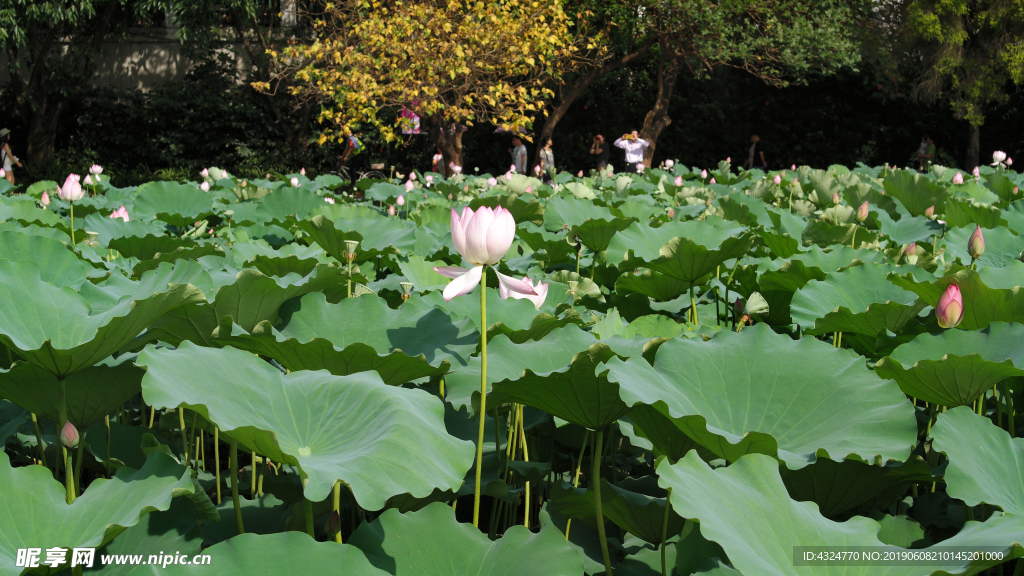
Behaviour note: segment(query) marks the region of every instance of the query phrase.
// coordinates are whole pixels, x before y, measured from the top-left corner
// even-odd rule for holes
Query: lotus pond
[[[151,182],[136,188],[114,188],[106,175],[66,183],[44,182],[0,198],[0,490],[0,576],[84,571],[52,549],[96,549],[93,574],[343,574],[347,576],[564,575],[1024,574],[1024,418],[1015,408],[1024,402],[1024,177],[999,162],[972,175],[936,166],[929,174],[876,167],[737,172],[725,161],[714,170],[673,165],[624,174],[557,175],[551,183],[517,174],[418,174],[349,186],[335,177],[288,174],[245,182],[212,167],[194,182]],[[799,561],[797,550],[883,550],[932,553],[932,563]],[[139,566],[118,565],[117,555],[140,555]],[[174,555],[170,565],[156,566],[149,555]],[[206,567],[182,564],[197,555],[208,555]],[[937,552],[981,550],[968,558]]]

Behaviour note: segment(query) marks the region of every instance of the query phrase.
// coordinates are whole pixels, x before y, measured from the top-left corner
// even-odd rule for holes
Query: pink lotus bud
[[[959,185],[964,183],[964,179],[962,174],[961,172],[957,172],[957,173],[953,178],[952,183],[955,185]]]
[[[709,184],[716,184],[716,181],[714,177],[712,177],[709,182]]]
[[[80,200],[84,196],[84,192],[79,182],[79,176],[75,174],[70,174],[62,187],[58,192],[58,196],[63,200],[69,202],[75,202]]]
[[[86,175],[84,182],[85,185],[89,185],[94,184],[90,175]]]
[[[731,163],[731,157],[727,157],[726,161],[727,163]]]
[[[95,164],[90,167],[89,171],[92,175],[96,176],[103,173],[103,169],[101,166]]]
[[[973,259],[977,259],[981,257],[985,250],[985,244],[981,227],[977,225],[975,230],[970,237],[968,243],[968,251]]]
[[[48,194],[45,190],[42,194],[41,199],[41,204],[44,206],[48,206],[50,203],[50,199]]]
[[[532,192],[532,186],[530,185],[528,185],[525,190],[526,195],[527,194],[531,194]]]
[[[675,213],[674,209],[670,207],[667,211],[668,217],[671,219],[673,219],[675,215]]]
[[[834,204],[838,204],[840,201],[838,194],[839,193],[834,192],[832,198],[832,200]]]
[[[205,168],[201,171],[201,175],[205,178],[209,177],[209,173],[207,168]],[[268,176],[269,178],[269,173]]]
[[[417,176],[415,172],[411,172],[409,175],[409,180],[411,181],[415,181],[417,178]]]
[[[407,180],[404,186],[407,191],[409,191],[413,190],[414,186],[411,180]]]
[[[201,183],[200,187],[204,192],[208,192],[210,190],[210,186],[208,182],[205,181]]]
[[[869,216],[869,205],[867,201],[865,201],[859,206],[857,213],[857,219],[862,222]]]
[[[74,425],[69,421],[67,421],[62,430],[60,436],[62,444],[65,448],[71,449],[77,447],[80,441],[80,436],[78,431]]]
[[[433,181],[433,176],[431,175],[427,175],[426,174],[425,179],[427,183],[432,183]]]
[[[782,179],[780,175],[776,174],[773,179],[773,183],[776,185],[780,185]]]
[[[934,214],[934,209],[935,209],[934,205],[926,209],[925,213],[923,214],[927,217],[930,218],[935,215]]]
[[[405,200],[403,195],[399,195],[396,202],[398,206],[404,206],[405,204]]]
[[[457,165],[455,166],[453,166],[452,169],[453,170],[455,174],[461,174],[462,170],[462,167]]]
[[[0,169],[0,178],[4,178],[6,176],[6,172],[1,168]]]
[[[541,167],[538,165],[536,165],[534,169],[534,171],[536,174],[540,174],[541,172]]]
[[[908,265],[916,265],[918,258],[916,251],[916,243],[910,243],[906,248],[904,252],[904,258]]]
[[[305,171],[304,167],[300,169],[300,174],[304,176],[306,175],[306,171]]]
[[[578,177],[583,177],[583,172],[581,169],[578,173]]]
[[[487,185],[492,187],[497,185],[498,183],[497,179],[493,177],[489,177],[487,181]]]
[[[792,171],[796,171],[797,168],[795,164],[792,164],[791,169]]]
[[[674,181],[674,185],[678,187],[683,185],[683,180],[681,176],[677,176]]]
[[[297,187],[299,186],[299,182],[297,177],[293,177],[290,179],[290,183],[292,187]]]
[[[798,184],[798,180],[797,177],[794,177],[791,182],[791,185],[795,186]]]
[[[515,164],[512,164],[510,167],[509,172],[516,172],[516,168]]]
[[[504,176],[506,180],[511,180],[512,178],[512,171],[507,171],[509,172],[506,172],[505,176]]]
[[[939,326],[945,329],[956,327],[962,321],[964,313],[964,307],[961,292],[956,284],[949,285],[940,298],[935,308],[936,316]]]
[[[427,199],[428,197],[427,193],[424,193],[423,195],[424,199]]]
[[[388,210],[388,214],[393,217],[396,213],[395,207],[394,205],[390,205]]]
[[[786,176],[786,171],[784,168],[781,172],[781,176],[784,177]]]
[[[1012,158],[1010,158],[1008,157],[1005,162],[1005,163],[1007,167],[1012,166],[1013,163]]]
[[[706,201],[706,206],[710,207],[711,205],[712,207],[712,201],[709,197]]]
[[[668,160],[665,160],[665,164],[666,168],[672,168],[674,165],[674,161],[670,159],[666,159]]]
[[[996,164],[1002,163],[1006,160],[1007,156],[1006,152],[1000,151],[994,151],[993,154],[993,163]]]
[[[702,170],[701,174],[700,175],[702,179],[703,179],[707,178],[708,174],[706,170]]]
[[[240,183],[240,187],[244,188],[245,187],[247,186],[247,180],[243,179],[244,180]]]
[[[980,171],[978,167],[975,167],[972,172],[972,174],[974,177],[976,179],[980,177]]]
[[[335,199],[329,197],[324,199],[326,203],[331,204],[335,204]]]
[[[1013,196],[1014,195],[1017,195],[1019,192],[1019,186],[1015,186],[1012,191]]]
[[[450,193],[448,196],[448,200],[452,200],[453,199],[453,195]]]

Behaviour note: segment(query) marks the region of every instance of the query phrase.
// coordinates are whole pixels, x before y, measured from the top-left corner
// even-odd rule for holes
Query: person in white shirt
[[[616,140],[613,144],[617,147],[624,149],[626,153],[626,161],[627,165],[634,165],[643,162],[644,150],[650,145],[648,141],[639,138],[637,131],[633,130],[631,134]]]
[[[4,171],[4,177],[13,185],[15,182],[13,171],[13,165],[16,164],[19,168],[23,167],[22,163],[12,153],[9,146],[10,132],[6,127],[0,130],[0,156],[2,156],[2,167]]]
[[[514,136],[512,142],[514,148],[510,150],[517,173],[525,175],[530,175],[527,171],[527,153],[526,148],[523,144],[521,138]]]

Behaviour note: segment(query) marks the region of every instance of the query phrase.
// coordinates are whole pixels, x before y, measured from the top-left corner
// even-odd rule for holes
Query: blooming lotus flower
[[[936,316],[939,326],[946,329],[955,327],[962,321],[964,313],[964,307],[961,292],[956,284],[949,285],[940,298],[935,308]]]
[[[58,192],[58,196],[63,200],[69,202],[75,202],[81,200],[84,195],[84,191],[79,182],[79,176],[75,174],[70,174],[62,187]]]
[[[329,204],[335,204],[335,199],[331,198],[324,198],[325,202]]]
[[[934,214],[934,209],[935,209],[934,205],[926,209],[925,213],[923,214],[927,217],[930,218],[935,215]]]
[[[997,165],[1002,163],[1006,160],[1007,156],[1006,152],[1000,151],[993,151],[993,165]]]
[[[462,168],[463,167],[455,165],[457,166],[453,166],[452,169],[453,170],[455,174],[461,174],[462,170]]]
[[[548,293],[548,283],[542,283],[539,281],[535,286],[529,277],[523,276],[523,283],[531,287],[536,293],[535,295],[523,294],[509,290],[505,285],[499,283],[499,294],[502,299],[506,299],[510,297],[514,299],[526,299],[534,303],[536,309],[540,309],[544,302]]]
[[[396,201],[397,205],[400,206],[404,206],[405,202],[404,196],[403,195],[399,195]]]
[[[48,194],[45,190],[42,194],[41,199],[41,204],[44,206],[48,206],[50,202],[50,199]]]
[[[123,221],[128,222],[129,220],[129,216],[123,204],[119,209],[115,210],[111,213],[109,217],[113,219],[121,218]]]
[[[907,263],[911,265],[916,265],[918,258],[916,251],[916,243],[910,243],[906,248],[904,252],[904,258]]]
[[[780,185],[782,179],[780,175],[776,174],[773,179],[773,183],[776,185]]]
[[[210,190],[210,186],[208,182],[205,181],[201,183],[200,187],[204,192],[208,192]]]
[[[645,168],[644,164],[642,163],[638,163],[637,162],[636,167],[638,173],[643,173]]]
[[[973,259],[977,259],[981,257],[985,250],[985,244],[981,227],[977,225],[975,230],[970,237],[968,243],[968,251],[972,258]]]
[[[90,175],[86,175],[85,179],[83,182],[84,185],[92,185],[93,183],[92,179]]]
[[[869,205],[866,200],[858,209],[856,217],[859,221],[863,222],[868,217],[869,213]]]
[[[709,184],[716,184],[716,181],[714,177],[712,177],[709,182]]]
[[[469,292],[479,284],[485,265],[490,265],[497,275],[499,282],[499,289],[503,288],[508,291],[531,296],[539,295],[531,284],[503,275],[494,267],[507,252],[514,238],[516,224],[510,212],[500,206],[495,209],[481,207],[475,211],[468,207],[464,207],[461,215],[453,209],[451,216],[452,242],[456,249],[473,267],[468,269],[460,267],[435,267],[435,271],[444,276],[453,279],[446,287],[442,294],[446,301]]]
[[[674,181],[675,186],[679,187],[683,185],[683,180],[681,176],[676,176],[675,180]]]
[[[300,169],[300,174],[304,176],[306,175],[306,171],[305,171],[304,167]]]
[[[292,187],[297,187],[299,186],[299,182],[297,178],[298,177],[293,177],[290,179],[290,183]]]
[[[674,161],[670,159],[666,159],[668,160],[665,160],[665,164],[666,168],[672,168],[674,165]]]
[[[953,178],[952,183],[955,185],[959,185],[964,183],[964,179],[962,174],[961,172],[957,172],[957,173]]]
[[[414,187],[414,186],[411,180],[407,180],[404,186],[407,191],[412,191]]]
[[[205,178],[209,177],[209,173],[207,168],[205,168],[201,171],[201,175]],[[266,176],[269,177],[269,174]]]
[[[394,205],[390,205],[388,210],[388,214],[393,217],[396,213],[395,207]]]
[[[708,174],[706,170],[707,169],[703,170],[702,171],[700,175],[702,179],[708,178],[707,177]]]
[[[66,421],[60,435],[62,444],[65,448],[71,449],[77,447],[80,441],[80,435],[76,428],[70,421]]]
[[[90,174],[95,176],[103,173],[103,168],[100,166],[95,164],[91,166],[89,170]]]
[[[487,181],[487,185],[492,187],[497,185],[498,183],[496,178],[492,177],[489,177]]]
[[[583,172],[581,169],[578,173],[578,177],[582,178],[583,176]]]
[[[541,172],[541,167],[538,165],[536,165],[534,169],[534,171],[536,174],[540,174]]]

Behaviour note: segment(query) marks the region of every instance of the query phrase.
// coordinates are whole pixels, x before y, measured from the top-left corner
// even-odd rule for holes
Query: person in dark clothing
[[[744,169],[749,169],[758,168],[763,170],[767,170],[767,164],[764,153],[764,146],[757,134],[753,134],[751,137],[751,146],[749,152],[747,161],[744,164]]]
[[[609,144],[606,142],[602,135],[597,135],[594,139],[590,150],[590,154],[595,155],[595,164],[597,170],[602,170],[607,167],[609,158],[610,148]]]

